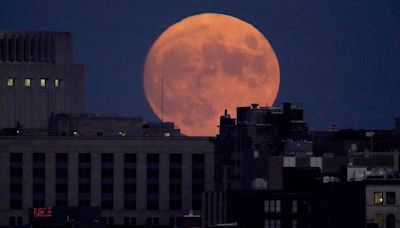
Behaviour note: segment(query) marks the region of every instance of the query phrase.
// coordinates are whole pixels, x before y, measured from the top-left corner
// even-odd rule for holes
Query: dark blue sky
[[[355,1],[345,0],[331,1],[313,0],[301,1],[283,0],[269,1],[265,0],[255,1],[162,1],[106,1],[102,0],[90,1],[36,1],[28,0],[8,1],[0,0],[0,30],[51,30],[72,32],[74,39],[75,62],[86,65],[86,106],[88,112],[122,115],[143,116],[148,122],[157,120],[147,104],[142,87],[142,71],[147,52],[152,44],[165,29],[174,23],[190,15],[206,12],[223,13],[240,18],[252,24],[266,36],[277,54],[281,70],[281,86],[275,106],[285,101],[301,103],[305,109],[305,117],[312,129],[327,129],[331,123],[337,124],[339,128],[393,128],[395,116],[400,116],[400,0],[375,0]]]

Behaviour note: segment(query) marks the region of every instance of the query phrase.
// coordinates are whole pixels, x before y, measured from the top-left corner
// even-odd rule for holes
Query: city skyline
[[[398,78],[400,59],[400,44],[398,39],[400,32],[400,4],[394,1],[358,3],[353,2],[323,3],[316,1],[301,3],[271,1],[267,2],[235,2],[228,5],[226,1],[215,3],[209,1],[200,3],[190,2],[173,3],[160,1],[146,2],[75,2],[34,2],[24,1],[20,2],[4,1],[0,3],[0,29],[5,30],[32,30],[36,31],[54,30],[71,32],[74,38],[75,63],[86,65],[86,112],[135,116],[142,116],[148,121],[157,120],[146,101],[142,86],[143,65],[148,51],[153,43],[162,32],[171,25],[184,18],[198,13],[211,12],[228,14],[249,22],[262,32],[269,40],[277,55],[281,72],[281,84],[275,106],[285,101],[302,103],[306,111],[305,118],[309,123],[311,129],[328,129],[330,124],[335,124],[340,128],[393,128],[394,118],[400,114],[400,98],[396,92],[400,82]]]

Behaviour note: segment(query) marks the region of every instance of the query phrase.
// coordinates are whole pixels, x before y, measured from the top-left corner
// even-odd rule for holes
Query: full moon
[[[149,51],[145,62],[143,82],[146,97],[152,109],[159,118],[166,122],[174,122],[184,135],[193,136],[215,136],[218,132],[219,118],[226,108],[231,115],[236,113],[236,108],[254,103],[266,106],[272,106],[278,93],[280,81],[280,74],[278,60],[270,44],[263,34],[250,24],[232,16],[220,14],[205,13],[188,17],[171,26],[161,34]]]

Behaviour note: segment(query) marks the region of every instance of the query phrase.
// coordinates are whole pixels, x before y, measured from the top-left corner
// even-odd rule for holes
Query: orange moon
[[[145,62],[143,82],[146,97],[152,109],[159,118],[166,122],[174,122],[184,135],[193,136],[215,136],[218,132],[219,118],[226,108],[230,114],[236,114],[236,108],[240,106],[248,106],[253,103],[270,106],[274,103],[279,89],[280,79],[280,72],[277,58],[270,44],[263,34],[250,24],[232,16],[220,14],[205,13],[188,17],[171,26],[161,34],[149,51]]]

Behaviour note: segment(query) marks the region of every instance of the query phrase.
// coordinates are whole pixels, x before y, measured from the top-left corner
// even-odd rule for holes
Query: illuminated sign
[[[45,207],[41,208],[33,208],[33,218],[45,218],[52,217],[52,213],[53,209],[52,207]]]

